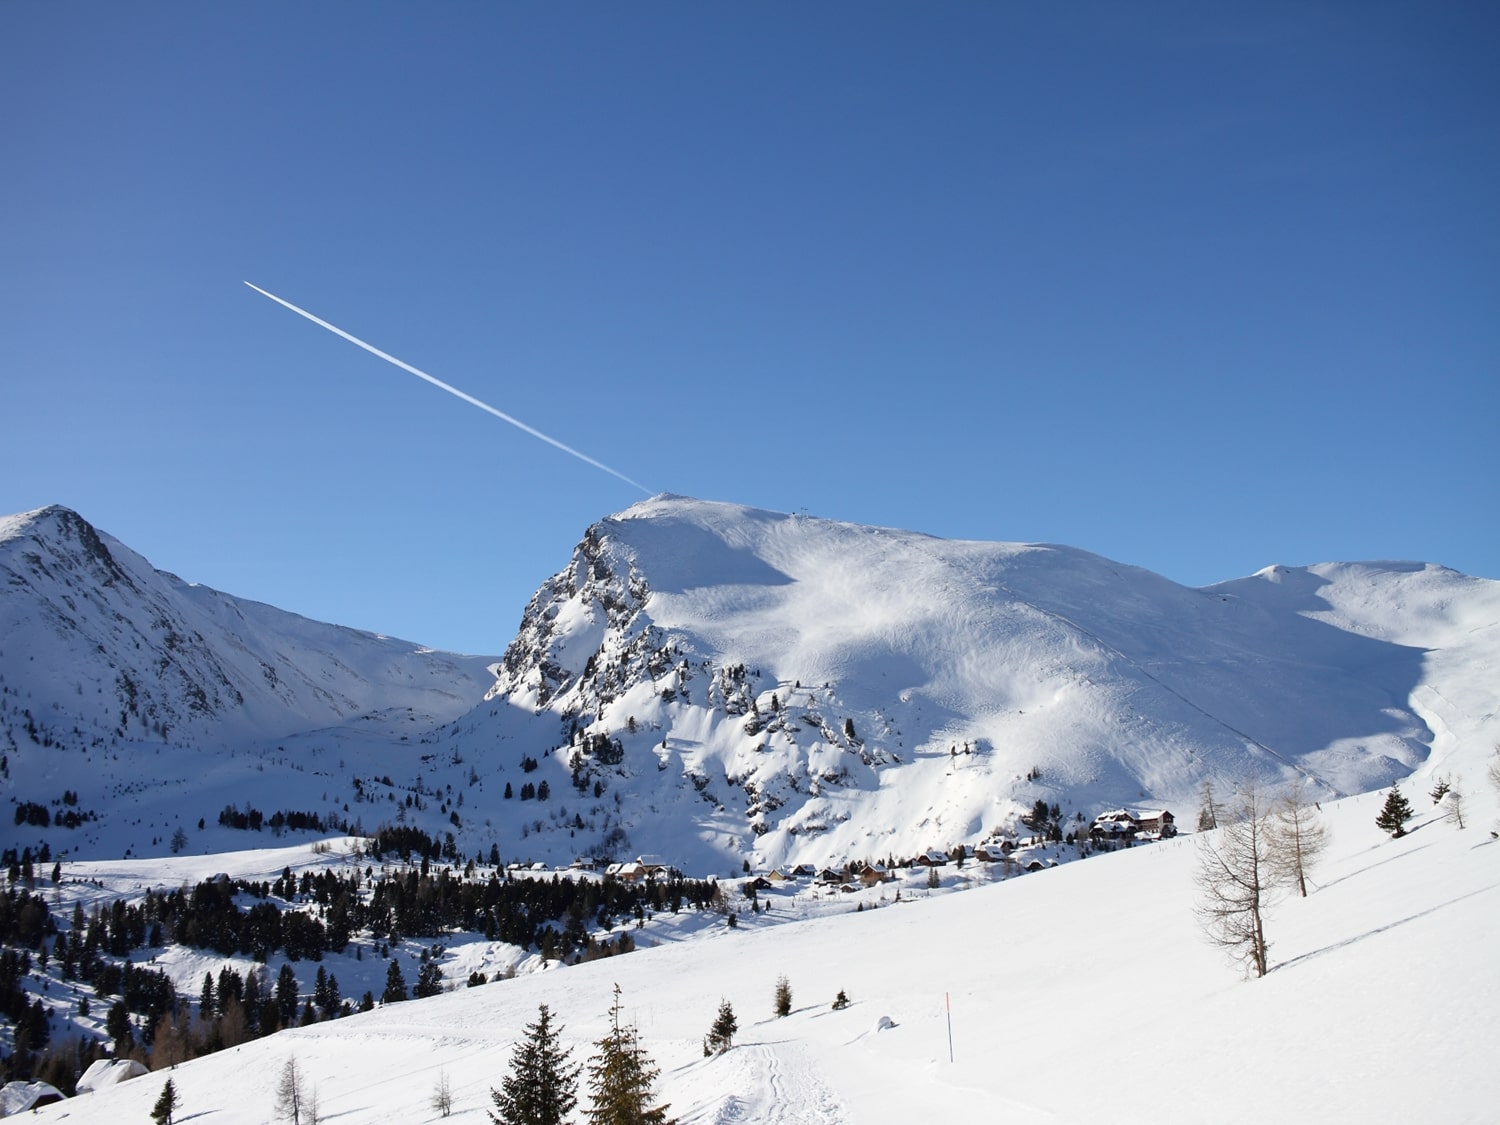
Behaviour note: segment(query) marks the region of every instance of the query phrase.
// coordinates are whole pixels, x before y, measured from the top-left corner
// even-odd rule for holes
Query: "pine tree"
[[[152,1119],[159,1125],[173,1125],[173,1116],[178,1106],[179,1102],[173,1081],[169,1078],[166,1082],[156,1103],[151,1112]]]
[[[434,960],[427,960],[420,967],[417,981],[414,991],[415,998],[423,998],[438,995],[443,991],[442,987],[443,973]]]
[[[787,976],[783,975],[778,977],[775,988],[774,999],[774,1010],[777,1017],[785,1017],[790,1014],[792,1003],[792,993]]]
[[[384,1004],[406,1001],[408,997],[406,985],[397,959],[393,957],[388,969],[386,986],[380,1000]]]
[[[284,963],[279,973],[274,993],[279,1018],[282,1026],[290,1026],[296,1018],[298,1007],[298,982],[288,963]]]
[[[490,1089],[496,1112],[489,1114],[494,1125],[561,1125],[576,1103],[575,1091],[580,1067],[569,1063],[571,1049],[561,1049],[559,1041],[562,1028],[553,1026],[551,1013],[546,1004],[540,1004],[537,1022],[527,1025],[524,1038],[514,1047],[509,1074],[502,1080],[500,1089]]]
[[[1390,833],[1393,838],[1399,838],[1407,834],[1403,824],[1413,815],[1413,810],[1397,785],[1393,785],[1382,809],[1376,820],[1377,827]]]
[[[620,989],[617,983],[614,988],[614,1002],[610,1010],[611,1029],[596,1045],[598,1052],[588,1063],[588,1082],[592,1104],[586,1115],[590,1125],[676,1125],[666,1115],[667,1105],[652,1107],[654,1084],[660,1072],[640,1045],[638,1030],[632,1025],[622,1025],[620,1017]]]
[[[705,1054],[717,1053],[722,1054],[729,1050],[732,1045],[732,1040],[738,1029],[738,1023],[728,999],[721,999],[721,1003],[715,1020],[705,1041]]]

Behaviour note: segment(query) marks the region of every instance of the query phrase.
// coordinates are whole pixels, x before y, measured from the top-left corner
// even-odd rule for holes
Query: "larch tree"
[[[1460,779],[1455,778],[1449,785],[1443,803],[1443,816],[1445,820],[1461,830],[1465,828],[1465,796]]]
[[[537,1021],[526,1026],[524,1037],[514,1047],[509,1072],[498,1089],[490,1089],[495,1109],[489,1116],[496,1125],[562,1125],[575,1105],[579,1066],[570,1062],[571,1050],[560,1045],[561,1027],[555,1025],[548,1005],[540,1004]]]
[[[307,1093],[301,1071],[295,1057],[287,1057],[277,1080],[275,1110],[276,1115],[294,1125],[301,1125],[307,1118]]]
[[[1307,875],[1326,848],[1326,831],[1314,803],[1308,799],[1304,781],[1299,778],[1276,803],[1269,827],[1272,839],[1275,873],[1286,883],[1296,886],[1302,898],[1307,896]]]
[[[1202,832],[1213,830],[1218,826],[1219,812],[1219,806],[1216,802],[1211,782],[1205,778],[1202,789],[1202,800],[1198,820],[1198,831]]]
[[[620,989],[617,983],[614,988],[614,1002],[610,1010],[611,1029],[595,1045],[598,1051],[588,1064],[588,1083],[592,1104],[586,1115],[590,1125],[676,1125],[666,1115],[667,1105],[654,1105],[654,1084],[660,1072],[640,1044],[638,1031],[632,1024],[622,1024]]]
[[[1196,913],[1210,942],[1222,948],[1259,978],[1268,972],[1268,942],[1263,919],[1274,893],[1276,881],[1275,848],[1267,798],[1254,779],[1241,783],[1227,809],[1222,810],[1218,832],[1199,835],[1197,881],[1200,895]]]

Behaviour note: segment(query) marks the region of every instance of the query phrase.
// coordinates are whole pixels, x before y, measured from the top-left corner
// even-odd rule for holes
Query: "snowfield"
[[[1500,935],[1500,846],[1488,830],[1498,811],[1492,795],[1473,792],[1467,830],[1440,821],[1425,793],[1406,788],[1419,813],[1407,838],[1390,841],[1373,823],[1383,795],[1367,794],[1323,806],[1331,843],[1308,899],[1282,898],[1269,914],[1272,972],[1249,982],[1202,938],[1193,915],[1195,841],[1186,836],[958,893],[933,895],[909,882],[898,904],[887,887],[861,893],[878,908],[776,924],[712,927],[680,941],[591,964],[527,975],[276,1035],[172,1070],[183,1103],[178,1119],[238,1125],[271,1121],[275,1077],[285,1058],[294,1057],[317,1089],[319,1112],[330,1122],[436,1121],[430,1097],[445,1071],[454,1096],[453,1122],[486,1122],[490,1090],[506,1071],[512,1043],[543,1001],[557,1013],[579,1060],[602,1034],[614,982],[663,1074],[658,1090],[684,1125],[787,1122],[895,1124],[927,1119],[960,1122],[1020,1118],[1036,1122],[1491,1121],[1500,1098],[1500,980],[1492,955]],[[163,1078],[157,1074],[39,1111],[36,1119],[106,1124],[146,1118]],[[700,1044],[722,996],[732,1001],[742,1029],[728,1054],[704,1059]],[[794,990],[791,1016],[772,1017],[774,979],[784,972]],[[160,861],[159,881],[175,881],[174,861]],[[853,1002],[840,1012],[829,1005],[840,988]]]

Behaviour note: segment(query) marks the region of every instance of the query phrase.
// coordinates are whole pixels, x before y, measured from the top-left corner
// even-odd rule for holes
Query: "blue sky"
[[[62,502],[182,577],[320,618],[471,652],[502,651],[538,582],[563,566],[586,526],[640,493],[318,329],[242,286],[249,279],[655,489],[964,538],[1065,542],[1199,586],[1279,563],[1413,557],[1500,578],[1500,11],[1491,4],[728,4],[42,3],[0,4],[0,405],[0,512]]]

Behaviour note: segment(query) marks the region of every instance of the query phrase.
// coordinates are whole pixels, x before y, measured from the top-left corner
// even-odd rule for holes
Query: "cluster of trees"
[[[1259,977],[1267,973],[1269,945],[1264,926],[1266,910],[1280,890],[1290,887],[1307,896],[1308,873],[1326,846],[1326,831],[1300,783],[1275,799],[1253,779],[1238,786],[1228,805],[1216,802],[1211,787],[1205,784],[1199,830],[1219,829],[1218,835],[1199,837],[1199,917],[1208,936]],[[1398,784],[1391,787],[1374,822],[1394,839],[1406,835],[1406,824],[1416,813]],[[1459,779],[1439,776],[1428,796],[1442,808],[1442,818],[1461,830],[1466,826],[1464,796]],[[1500,790],[1500,749],[1498,745],[1487,769],[1490,782]]]
[[[626,952],[635,947],[628,934],[601,943],[591,932],[633,917],[641,924],[651,913],[723,905],[717,882],[674,878],[637,884],[613,880],[513,878],[498,870],[476,879],[472,863],[463,873],[431,868],[425,853],[420,867],[376,877],[373,868],[341,874],[328,869],[295,875],[287,868],[272,882],[208,880],[190,889],[147,891],[138,902],[115,901],[86,911],[75,903],[70,927],[60,930],[43,898],[13,881],[0,900],[0,1017],[13,1026],[16,1048],[6,1075],[28,1077],[43,1063],[36,1054],[49,1046],[47,1018],[40,1000],[33,1003],[19,983],[36,962],[54,965],[62,979],[89,982],[100,997],[116,997],[105,1024],[117,1050],[145,1059],[176,1061],[222,1049],[288,1026],[343,1015],[353,1007],[321,965],[312,998],[299,1001],[295,974],[285,963],[273,987],[268,970],[240,975],[228,967],[215,978],[206,978],[196,1014],[177,996],[167,976],[124,960],[136,950],[176,943],[267,961],[279,949],[289,961],[322,959],[324,951],[340,952],[362,930],[382,943],[465,930],[540,951],[545,957],[577,961]],[[416,830],[396,828],[372,847],[427,849],[434,842]],[[423,958],[412,992],[419,998],[442,990],[442,976],[435,959]],[[382,1000],[392,1003],[409,995],[399,964],[393,959]],[[55,1067],[62,1073],[78,1060],[59,1057]],[[358,1007],[373,1007],[374,997],[366,992]]]
[[[561,1028],[546,1004],[541,1004],[536,1021],[527,1025],[524,1036],[513,1050],[509,1071],[490,1095],[495,1108],[489,1115],[494,1125],[563,1125],[577,1104],[578,1079],[584,1066],[571,1061],[572,1049],[561,1047]],[[595,1052],[587,1064],[587,1081],[591,1105],[584,1113],[589,1125],[676,1125],[667,1115],[668,1106],[656,1103],[654,1088],[660,1071],[641,1044],[637,1028],[622,1020],[620,988],[616,984],[610,1012],[610,1026],[603,1037],[595,1042]],[[433,1100],[434,1108],[445,1116],[452,1104],[442,1080]]]
[[[268,820],[261,811],[247,804],[243,810],[231,803],[219,814],[218,823],[223,826],[241,830],[260,831],[264,825],[277,833],[285,829],[323,832],[348,831],[348,823],[333,817],[324,818],[313,812],[278,810]]]
[[[1055,803],[1049,805],[1044,799],[1038,798],[1030,812],[1021,817],[1022,824],[1032,831],[1050,841],[1059,842],[1063,840],[1062,825],[1062,811],[1059,805]]]
[[[62,807],[54,814],[47,805],[31,801],[18,801],[14,813],[15,825],[45,828],[53,825],[71,829],[90,821],[98,820],[97,814],[92,811],[81,811],[77,808],[78,797],[76,792],[69,790],[64,792],[61,802]]]
[[[1267,973],[1269,944],[1265,930],[1265,913],[1280,889],[1293,885],[1305,897],[1308,873],[1326,846],[1326,831],[1300,782],[1275,800],[1254,778],[1239,785],[1227,806],[1210,803],[1209,818],[1220,827],[1217,835],[1200,836],[1197,878],[1200,894],[1197,914],[1208,938],[1259,978]]]

